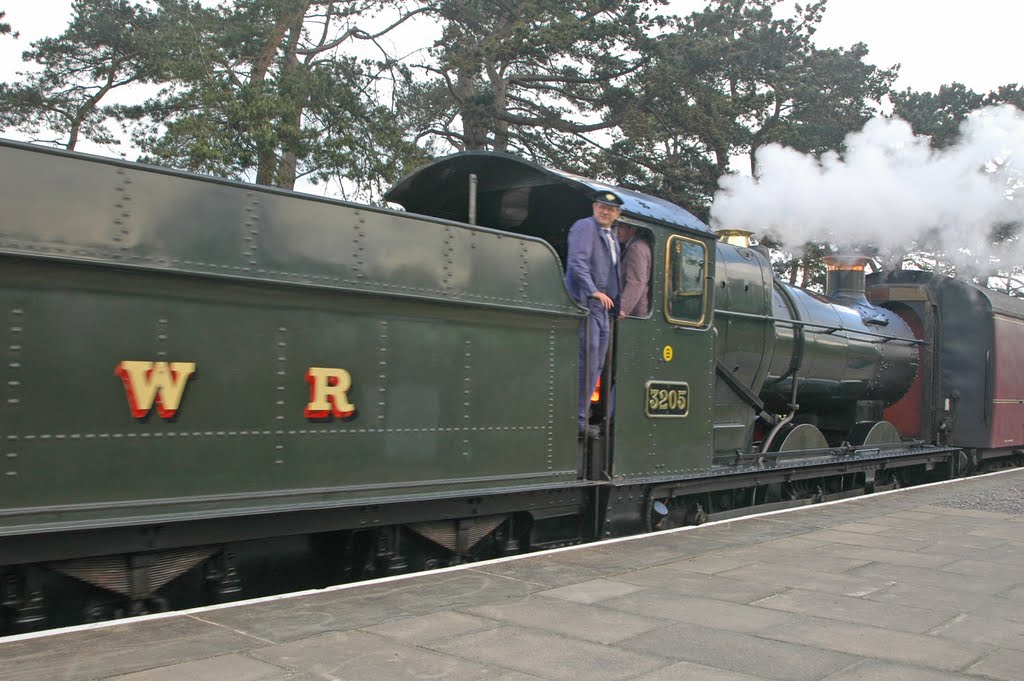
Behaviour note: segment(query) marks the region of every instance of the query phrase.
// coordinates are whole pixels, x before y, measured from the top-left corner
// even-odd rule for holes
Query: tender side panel
[[[557,256],[544,241],[388,211],[11,143],[0,143],[0,313],[7,317],[0,339],[8,379],[0,413],[0,534],[361,504],[574,484],[577,470],[574,419],[577,366],[557,359],[576,356],[579,310],[566,293]]]
[[[554,250],[543,241],[384,210],[118,162],[0,142],[0,192],[5,210],[0,213],[0,251],[15,255],[33,255],[208,275],[247,278],[368,292],[382,292],[579,314],[562,284],[562,271]]]
[[[576,366],[555,360],[572,354],[576,346],[576,319],[550,315],[510,314],[440,304],[391,302],[385,309],[380,298],[275,287],[243,286],[222,281],[7,260],[0,269],[0,301],[8,314],[18,309],[18,326],[7,326],[4,346],[8,361],[19,366],[2,411],[5,476],[0,477],[0,526],[150,516],[239,512],[343,504],[571,481],[576,473],[573,420]],[[155,405],[141,419],[133,416],[124,383],[114,371],[124,361],[195,363],[195,372],[185,385],[176,415],[163,419]],[[355,409],[350,418],[307,418],[313,387],[306,377],[311,367],[343,369],[352,379],[346,396]]]

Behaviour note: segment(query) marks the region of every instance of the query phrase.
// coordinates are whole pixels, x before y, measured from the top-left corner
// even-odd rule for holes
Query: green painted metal
[[[714,401],[714,334],[708,314],[703,325],[694,326],[671,321],[666,311],[666,292],[670,283],[668,279],[669,244],[678,233],[658,225],[645,225],[653,234],[652,315],[647,319],[623,319],[618,322],[616,346],[615,435],[613,467],[615,480],[626,482],[641,479],[664,479],[708,469],[710,465]],[[662,418],[648,416],[645,410],[649,398],[647,386],[650,381],[686,383],[690,402],[687,416]],[[704,244],[708,257],[707,269],[709,289],[714,270],[714,240],[707,235],[691,234],[685,238]]]
[[[477,159],[493,172],[480,178],[480,212],[517,234],[440,218],[462,214],[463,188],[445,185],[442,162],[405,181],[419,202],[444,194],[434,218],[0,141],[0,349],[4,379],[0,414],[0,535],[435,499],[602,484],[672,483],[722,473],[719,457],[749,453],[761,400],[774,400],[767,410],[786,414],[787,370],[799,363],[800,394],[810,405],[849,409],[858,398],[896,392],[909,370],[914,346],[880,342],[854,309],[777,285],[765,257],[752,249],[717,243],[710,232],[668,219],[686,212],[631,213],[653,237],[652,314],[616,324],[614,395],[608,469],[591,472],[576,429],[579,329],[586,312],[567,296],[561,264],[568,226],[590,209],[587,182],[532,166],[517,174],[512,157],[459,156],[458,169]],[[182,362],[195,364],[176,414],[133,416],[126,386],[146,390],[116,373],[122,362]],[[788,449],[826,446],[805,429],[780,445]],[[707,254],[697,278],[672,265],[675,244],[691,266]],[[677,407],[650,407],[652,388],[672,393]],[[339,416],[319,416],[331,389]],[[894,378],[883,381],[882,369],[894,365]]]
[[[413,216],[398,212],[76,154],[72,155],[0,141],[0,177],[6,199],[0,229],[0,252],[223,277],[401,295],[578,315],[578,307],[565,295],[557,256],[546,242],[494,230]]]
[[[793,412],[793,386],[796,381],[799,418],[813,419],[837,446],[846,439],[855,421],[858,401],[894,402],[910,386],[918,365],[916,343],[907,324],[893,312],[868,305],[864,299],[830,298],[774,281],[767,258],[755,248],[721,242],[718,246],[715,328],[718,336],[717,354],[720,375],[715,388],[715,452],[723,458],[752,452],[755,420],[761,411],[779,415]]]
[[[431,219],[126,164],[0,144],[0,311],[6,389],[0,411],[0,534],[293,510],[576,484],[575,361],[580,311],[565,292],[558,257],[544,241]],[[132,417],[116,368],[121,361],[192,362],[197,365],[174,419]],[[310,367],[338,367],[350,373],[353,419],[311,420],[303,412],[312,395],[305,375]]]
[[[715,326],[717,341],[716,356],[724,369],[756,396],[763,386],[774,347],[776,331],[771,321],[773,280],[771,268],[765,256],[753,249],[718,242],[716,251],[717,261],[715,275],[716,309],[742,313],[747,316],[716,315]],[[753,436],[754,418],[760,410],[755,408],[726,381],[718,376],[715,386],[715,403],[714,450],[725,455],[749,452]]]

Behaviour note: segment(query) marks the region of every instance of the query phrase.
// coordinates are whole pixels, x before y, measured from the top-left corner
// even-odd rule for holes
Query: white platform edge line
[[[46,637],[120,626],[131,625],[176,617],[181,617],[227,609],[277,601],[317,594],[323,594],[350,589],[461,571],[525,559],[596,547],[641,540],[654,536],[679,533],[788,513],[812,510],[828,506],[869,500],[887,495],[905,493],[953,483],[969,481],[1008,473],[1023,472],[1024,468],[1012,468],[989,473],[958,478],[824,502],[748,515],[690,526],[597,541],[565,547],[510,556],[437,569],[331,586],[320,589],[313,589],[193,608],[47,630],[0,637],[0,645]]]

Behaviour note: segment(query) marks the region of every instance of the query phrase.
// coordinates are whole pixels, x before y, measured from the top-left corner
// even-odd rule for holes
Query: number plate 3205
[[[648,417],[674,417],[679,418],[688,416],[689,404],[689,385],[684,382],[650,381],[646,385],[646,391],[645,412]]]

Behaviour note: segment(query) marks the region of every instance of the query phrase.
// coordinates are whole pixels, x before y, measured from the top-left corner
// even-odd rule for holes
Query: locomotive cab
[[[400,181],[385,197],[414,213],[486,227],[542,239],[556,251],[564,272],[568,230],[574,221],[592,215],[592,195],[610,188],[624,200],[620,221],[636,227],[652,248],[652,269],[649,275],[649,315],[614,322],[610,358],[591,406],[591,423],[599,426],[600,437],[589,441],[580,470],[587,479],[624,481],[662,477],[706,467],[711,459],[713,357],[715,337],[711,326],[713,289],[711,285],[715,264],[715,237],[706,225],[684,209],[660,199],[541,166],[504,154],[489,152],[464,152],[432,163]]]

